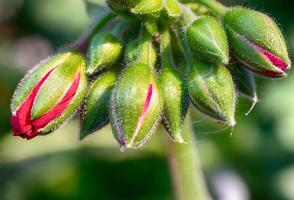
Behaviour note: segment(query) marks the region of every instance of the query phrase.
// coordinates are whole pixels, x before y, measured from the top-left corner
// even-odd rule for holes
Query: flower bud
[[[195,60],[190,70],[189,79],[189,83],[188,88],[190,97],[192,102],[197,109],[201,112],[212,118],[225,123],[230,126],[234,126],[236,122],[234,117],[235,109],[235,104],[236,98],[234,84],[231,76],[228,70],[224,66],[218,65],[212,65],[202,62]]]
[[[107,3],[109,7],[110,8],[119,15],[130,21],[134,21],[134,16],[133,14],[129,12],[130,3],[127,2],[127,0],[107,0]]]
[[[139,62],[143,62],[143,60],[149,60],[149,64],[152,68],[155,65],[156,61],[156,51],[151,41],[145,40],[140,42],[136,40],[133,40],[128,43],[125,49],[125,54],[124,58],[126,63],[129,64],[131,64]],[[148,58],[148,59],[146,58],[147,56]]]
[[[285,40],[281,32],[275,22],[265,14],[244,8],[232,8],[231,10],[227,11],[224,17],[224,22],[232,49],[236,57],[250,69],[259,74],[272,77],[282,77],[287,75],[285,71],[290,69],[291,65]]]
[[[88,62],[86,72],[90,75],[94,74],[110,66],[116,62],[120,56],[122,52],[122,45],[118,38],[116,38],[113,34],[109,33],[102,33],[95,36],[94,36],[90,44],[87,57],[88,57]]]
[[[204,61],[213,63],[218,64],[227,64],[229,60],[229,50],[227,38],[226,34],[220,22],[214,18],[209,16],[202,16],[195,20],[192,24],[188,26],[186,31],[188,43],[193,53],[200,59]]]
[[[143,15],[144,14],[152,14],[161,11],[161,10],[163,7],[163,1],[161,0],[138,0],[132,1],[134,0],[129,0],[127,1],[131,2],[132,6],[131,12],[135,14]]]
[[[144,64],[134,64],[127,67],[121,76],[112,93],[111,102],[111,110],[110,117],[111,123],[115,137],[122,147],[133,148],[139,147],[146,142],[155,131],[160,118],[163,106],[163,102],[157,79],[151,67]]]
[[[126,46],[124,53],[125,53],[124,58],[125,63],[128,64],[132,64],[137,60],[138,54],[138,50],[139,42],[136,40],[131,40]]]
[[[27,74],[15,91],[11,106],[12,117],[11,120],[13,131],[15,136],[19,136],[26,139],[31,139],[40,134],[46,134],[51,132],[62,124],[75,113],[75,112],[84,98],[86,89],[85,64],[85,60],[79,53],[71,52],[64,52],[52,57],[40,63],[31,71]]]
[[[92,133],[106,125],[109,121],[109,104],[111,93],[116,81],[117,74],[116,70],[112,70],[103,74],[96,79],[90,86],[88,94],[87,99],[83,107],[83,117],[81,125],[80,140]]]
[[[178,4],[177,0],[165,0],[164,3],[164,11],[168,17],[179,17],[181,14],[181,9],[179,3]]]
[[[227,66],[232,75],[235,85],[237,89],[240,94],[254,103],[255,103],[258,101],[258,97],[257,97],[255,80],[253,74],[242,66],[242,65],[238,63],[234,63]]]
[[[183,143],[184,141],[182,135],[182,131],[184,119],[187,111],[189,101],[188,100],[188,93],[185,82],[183,78],[180,73],[173,68],[172,67],[164,66],[160,76],[160,82],[162,90],[164,101],[164,117],[163,122],[165,127],[167,131],[175,142]]]

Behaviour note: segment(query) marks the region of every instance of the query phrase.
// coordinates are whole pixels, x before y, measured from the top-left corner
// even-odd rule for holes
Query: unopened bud
[[[83,107],[83,111],[80,136],[80,139],[82,139],[95,131],[96,131],[105,126],[109,121],[109,104],[110,100],[111,92],[115,84],[117,74],[116,70],[111,70],[99,76],[90,86],[88,94],[85,103]]]
[[[160,82],[162,90],[164,101],[164,120],[163,118],[164,125],[167,131],[175,142],[183,143],[184,141],[182,135],[182,131],[184,119],[187,112],[188,104],[189,104],[188,93],[186,85],[182,75],[173,68],[168,66],[164,66],[162,72],[160,76]]]
[[[235,104],[236,98],[234,84],[231,76],[229,71],[223,66],[219,65],[213,65],[198,61],[195,60],[191,68],[189,76],[189,82],[188,87],[191,100],[195,107],[201,112],[212,118],[225,123],[230,126],[234,126],[236,122],[235,121]]]
[[[65,52],[49,58],[39,64],[25,76],[16,90],[11,105],[12,116],[11,121],[13,129],[14,135],[27,139],[31,139],[40,134],[46,134],[51,132],[62,124],[75,113],[75,112],[84,98],[86,89],[85,62],[84,58],[79,53],[71,52]]]
[[[150,14],[158,12],[163,8],[163,0],[137,0],[135,1],[131,0],[127,0],[133,4],[131,10],[132,13],[141,15],[146,14]]]
[[[202,16],[195,20],[192,24],[188,26],[186,31],[188,43],[193,53],[200,59],[207,62],[218,64],[227,64],[229,60],[229,50],[227,38],[226,34],[220,22],[214,18],[209,16]]]
[[[234,63],[227,66],[232,75],[236,88],[240,94],[254,103],[256,103],[258,100],[256,90],[256,86],[254,77],[252,73],[248,70],[244,68],[242,64],[238,63]]]
[[[111,104],[111,113],[110,115],[111,123],[115,137],[122,147],[133,148],[139,147],[146,142],[155,131],[160,118],[163,106],[163,102],[160,89],[158,83],[157,78],[152,69],[152,68],[144,64],[134,64],[127,67],[119,79],[119,80],[112,93]]]
[[[110,66],[116,62],[120,56],[122,52],[122,45],[118,38],[116,38],[113,34],[109,33],[100,33],[102,34],[97,34],[92,40],[90,44],[87,57],[88,57],[88,62],[86,71],[88,75],[91,75],[104,69]]]
[[[164,11],[168,17],[173,17],[171,18],[178,17],[181,15],[181,9],[179,4],[177,0],[165,0],[164,3]]]
[[[285,40],[280,30],[274,21],[266,15],[259,12],[243,8],[232,8],[231,10],[227,11],[224,17],[224,22],[233,51],[236,57],[250,69],[262,75],[272,77],[283,77],[287,75],[285,71],[290,69],[291,65]]]

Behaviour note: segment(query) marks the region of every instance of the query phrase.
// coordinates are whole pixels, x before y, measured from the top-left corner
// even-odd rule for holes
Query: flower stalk
[[[197,144],[194,140],[193,130],[191,126],[191,119],[188,112],[185,120],[183,130],[183,136],[188,143],[184,144],[180,144],[167,140],[168,156],[169,165],[172,178],[173,182],[174,191],[176,200],[193,200],[197,199],[202,200],[207,200],[211,199],[211,198],[207,189],[204,176],[201,167],[201,163],[199,157],[197,148]]]

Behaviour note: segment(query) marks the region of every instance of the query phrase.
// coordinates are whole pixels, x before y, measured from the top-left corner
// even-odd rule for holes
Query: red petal
[[[39,82],[28,97],[24,102],[18,109],[14,115],[12,116],[11,121],[14,133],[15,136],[19,136],[26,139],[31,139],[35,137],[39,134],[39,130],[44,127],[53,120],[61,116],[65,109],[66,109],[76,93],[78,89],[80,80],[80,72],[79,72],[66,93],[62,98],[50,111],[36,119],[31,120],[31,110],[36,97],[41,87],[56,67],[55,67],[46,74]]]
[[[262,53],[265,57],[271,61],[273,65],[274,65],[280,69],[284,71],[285,70],[287,69],[287,65],[282,59],[268,51],[258,46],[254,45],[257,50]]]
[[[39,130],[39,129],[44,127],[53,120],[60,116],[61,116],[64,111],[68,106],[71,101],[75,95],[78,89],[80,80],[80,73],[78,73],[78,74],[74,80],[70,87],[64,96],[50,111],[36,119],[35,118],[32,122],[32,124],[35,130]]]
[[[17,110],[15,114],[12,115],[11,121],[15,137],[16,136],[20,136],[24,138],[31,137],[32,137],[38,134],[37,133],[33,133],[32,128],[30,117],[31,110],[35,99],[40,89],[43,84],[48,78],[55,68],[53,68],[40,80],[27,98],[20,106]]]
[[[142,125],[147,112],[150,106],[150,104],[153,92],[153,84],[149,84],[147,95],[145,101],[145,102],[141,115],[140,115],[138,123],[135,131],[132,137],[132,139],[130,143],[132,143],[138,134],[140,130]]]

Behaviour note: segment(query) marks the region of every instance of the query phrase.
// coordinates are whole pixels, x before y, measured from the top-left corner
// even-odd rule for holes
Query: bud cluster
[[[186,0],[181,3],[177,0],[107,0],[108,5],[111,10],[97,19],[96,26],[69,48],[61,51],[41,62],[25,75],[15,92],[11,105],[12,118],[11,119],[14,135],[27,139],[50,133],[76,114],[80,117],[81,125],[80,140],[110,123],[115,137],[121,147],[136,148],[147,142],[156,131],[161,122],[174,142],[185,143],[182,133],[183,123],[190,103],[205,116],[230,126],[236,126],[235,110],[238,93],[254,103],[258,100],[255,85],[255,74],[273,78],[284,77],[291,66],[285,39],[275,22],[265,14],[242,7],[227,8],[212,0],[199,0],[199,4]]]

